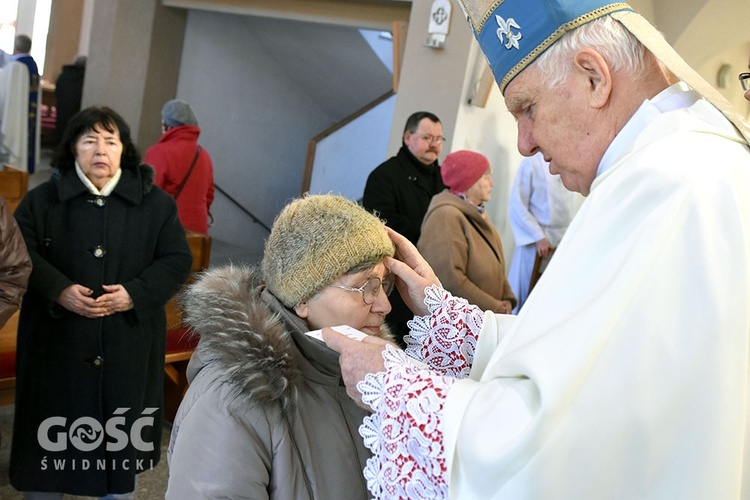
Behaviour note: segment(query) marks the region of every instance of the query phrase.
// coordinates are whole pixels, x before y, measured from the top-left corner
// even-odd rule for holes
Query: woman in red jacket
[[[178,217],[186,229],[206,234],[208,233],[210,207],[214,197],[213,167],[210,155],[197,142],[200,132],[196,118],[189,104],[178,99],[167,101],[162,110],[162,126],[163,134],[157,143],[146,151],[144,161],[154,167],[156,173],[155,184],[174,197],[178,206]]]

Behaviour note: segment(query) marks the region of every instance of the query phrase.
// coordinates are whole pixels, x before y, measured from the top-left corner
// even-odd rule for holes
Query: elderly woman
[[[504,253],[500,235],[486,214],[483,204],[489,200],[493,184],[489,160],[482,154],[464,149],[448,154],[441,168],[441,175],[448,189],[434,196],[429,206],[423,222],[421,235],[417,245],[420,252],[432,267],[445,289],[485,310],[509,314],[516,305],[516,299],[507,279]]]
[[[167,498],[365,499],[369,497],[363,470],[370,455],[357,431],[367,413],[350,400],[342,383],[337,354],[305,332],[329,326],[348,325],[369,335],[391,338],[383,322],[391,308],[387,296],[394,281],[384,262],[395,252],[384,223],[353,202],[334,195],[314,195],[293,201],[277,217],[266,245],[261,269],[228,267],[210,270],[181,297],[187,322],[201,339],[188,368],[190,385],[175,418],[168,455],[170,474]]]
[[[57,171],[49,181],[28,192],[14,213],[34,264],[27,291],[22,304],[18,333],[16,398],[10,469],[11,484],[30,498],[62,498],[62,493],[96,496],[133,493],[136,474],[157,465],[160,453],[166,320],[164,306],[187,279],[193,261],[173,198],[153,185],[153,169],[142,164],[126,122],[110,108],[94,107],[82,110],[71,119],[52,162]]]

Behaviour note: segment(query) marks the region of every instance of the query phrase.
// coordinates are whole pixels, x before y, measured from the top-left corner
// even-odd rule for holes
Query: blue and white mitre
[[[491,68],[500,91],[504,93],[508,84],[540,55],[566,33],[603,16],[610,16],[619,22],[643,44],[678,80],[682,80],[716,106],[731,121],[750,144],[750,127],[744,118],[724,97],[687,64],[684,60],[667,42],[658,30],[626,3],[600,0],[457,0],[462,9]]]

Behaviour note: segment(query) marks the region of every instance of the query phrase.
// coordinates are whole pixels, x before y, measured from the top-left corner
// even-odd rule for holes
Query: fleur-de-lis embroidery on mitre
[[[498,27],[496,33],[501,43],[504,44],[505,48],[509,50],[512,48],[519,49],[519,45],[518,41],[522,38],[521,28],[512,17],[507,20],[507,21],[497,14],[495,16]],[[515,32],[514,33],[514,29],[519,31]]]

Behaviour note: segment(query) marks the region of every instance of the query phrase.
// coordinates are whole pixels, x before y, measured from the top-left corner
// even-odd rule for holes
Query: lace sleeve
[[[373,409],[374,414],[365,418],[359,430],[365,444],[373,453],[364,470],[368,488],[376,498],[401,499],[448,499],[448,493],[442,423],[443,408],[447,392],[455,379],[437,374],[427,369],[426,365],[413,360],[400,350],[387,345],[383,355],[387,371],[368,375],[357,387],[363,395],[363,401]]]
[[[415,318],[407,323],[411,332],[403,338],[407,344],[406,353],[413,358],[424,361],[430,368],[448,376],[464,378],[468,375],[472,365],[478,337],[483,323],[484,313],[479,307],[471,305],[464,299],[452,296],[450,293],[435,285],[425,288],[425,304],[430,311],[429,315]]]

